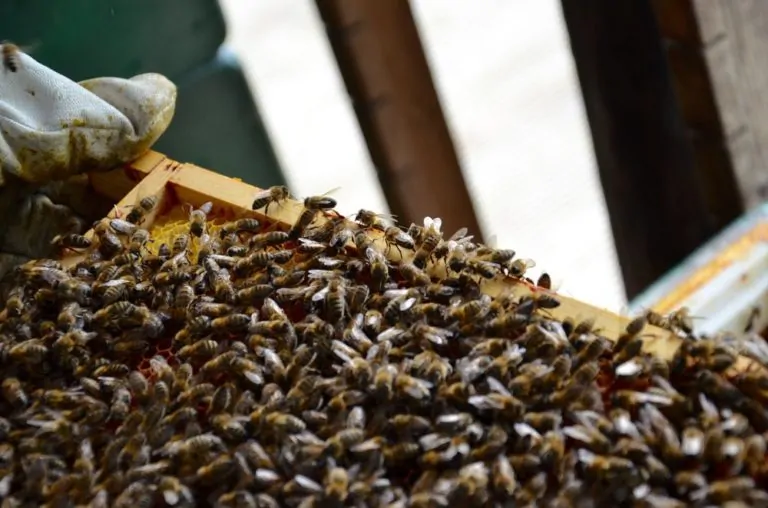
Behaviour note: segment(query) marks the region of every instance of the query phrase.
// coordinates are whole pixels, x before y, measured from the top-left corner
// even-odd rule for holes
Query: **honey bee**
[[[119,508],[126,508],[134,506],[151,506],[153,502],[154,494],[147,483],[136,481],[127,486],[114,500],[112,506]]]
[[[139,256],[131,252],[126,252],[119,254],[112,259],[113,263],[118,266],[133,265],[139,258]]]
[[[372,281],[372,286],[375,291],[383,291],[384,287],[389,276],[389,265],[385,256],[373,248],[366,251],[366,257],[370,266],[370,274]]]
[[[15,287],[9,292],[8,297],[5,303],[5,307],[9,316],[14,317],[18,317],[22,315],[26,307],[24,300],[24,290],[20,287]]]
[[[269,284],[256,284],[249,287],[235,291],[235,299],[238,303],[243,304],[255,303],[256,302],[262,300],[272,294],[276,288]]]
[[[339,217],[337,218],[330,218],[326,223],[330,229],[329,238],[327,241],[328,245],[331,249],[340,250],[344,248],[348,244],[355,241],[359,233],[365,233],[360,230],[352,223],[348,221],[343,217]]]
[[[610,346],[605,339],[598,337],[594,337],[588,341],[581,351],[573,358],[573,370],[585,364],[591,363],[597,360],[602,354],[608,350]]]
[[[231,442],[242,442],[248,434],[243,422],[248,420],[244,417],[235,417],[231,414],[227,413],[214,414],[210,419],[211,426],[214,431],[223,438]]]
[[[386,464],[392,466],[405,463],[414,459],[420,454],[420,447],[417,443],[409,442],[401,442],[393,445],[387,445],[383,447],[383,456]]]
[[[220,507],[230,507],[253,508],[264,506],[270,508],[279,506],[276,500],[267,494],[262,493],[255,496],[246,490],[241,489],[224,493],[219,497],[215,506]]]
[[[366,433],[362,430],[357,428],[346,428],[339,431],[329,438],[325,443],[325,447],[326,453],[335,458],[342,458],[347,451],[363,442]]]
[[[229,476],[235,472],[236,464],[233,458],[229,454],[224,454],[215,459],[211,462],[198,468],[195,476],[198,481],[204,484],[211,485],[224,481]]]
[[[264,207],[264,213],[267,214],[269,207],[272,203],[279,205],[280,202],[290,198],[290,192],[286,186],[273,186],[268,189],[263,190],[257,193],[252,204],[252,210],[258,210]]]
[[[208,411],[209,414],[214,414],[226,412],[228,408],[232,405],[235,395],[236,390],[234,385],[230,383],[226,383],[215,390],[209,406]]]
[[[432,254],[437,247],[442,237],[442,219],[426,217],[424,220],[424,227],[418,234],[418,242],[415,241],[417,248],[412,261],[413,265],[419,268],[424,268],[427,260]],[[408,235],[415,239],[414,235],[409,231]]]
[[[111,228],[104,228],[106,229],[94,231],[98,240],[98,250],[100,254],[106,258],[111,258],[119,254],[123,248],[123,244],[120,238],[113,232]]]
[[[212,287],[216,298],[223,302],[230,303],[234,303],[236,299],[236,293],[230,276],[228,271],[224,269],[220,269],[213,277],[213,282]]]
[[[244,258],[239,259],[235,264],[232,272],[241,277],[243,277],[254,271],[255,269],[267,267],[274,258],[274,254],[263,250],[257,250],[257,251]]]
[[[174,236],[172,243],[171,251],[174,256],[187,252],[190,244],[190,237],[188,233],[181,233]]]
[[[233,333],[247,330],[252,320],[251,316],[246,314],[231,314],[225,316],[213,319],[210,324],[211,328],[214,332],[225,333]]]
[[[136,224],[137,225],[141,223],[145,216],[153,211],[159,202],[159,198],[153,195],[151,196],[146,196],[139,201],[137,205],[133,206],[131,210],[126,217],[126,221],[132,224]]]
[[[323,493],[323,487],[312,479],[302,474],[298,474],[291,480],[285,483],[282,490],[286,497],[292,497],[317,495]],[[309,499],[314,499],[313,497],[309,497]]]
[[[527,259],[516,259],[510,263],[508,267],[509,275],[513,277],[520,278],[524,278],[526,272],[530,269],[536,266],[535,260]]]
[[[210,213],[213,207],[213,202],[206,202],[197,209],[190,207],[189,218],[189,231],[191,235],[200,238],[205,231],[205,228],[207,217]]]
[[[547,272],[543,272],[537,280],[536,284],[537,286],[548,290],[552,290],[552,282],[551,277]]]
[[[208,339],[201,339],[190,345],[184,346],[178,350],[176,354],[179,358],[184,359],[192,357],[202,358],[205,357],[209,358],[214,356],[217,353],[219,344],[217,341]]]
[[[129,413],[132,397],[130,391],[124,387],[119,387],[114,391],[110,408],[110,419],[120,421],[125,420]]]
[[[260,249],[265,247],[278,246],[286,243],[289,239],[288,233],[283,231],[272,231],[254,235],[249,241],[248,246],[249,249]]]
[[[685,334],[689,334],[693,333],[694,326],[693,322],[693,318],[690,314],[690,310],[686,307],[681,307],[681,308],[671,313],[667,318],[670,324],[674,329],[682,331]]]
[[[428,274],[417,266],[416,264],[412,263],[401,262],[397,267],[401,275],[406,278],[410,284],[417,286],[428,286],[432,281]]]
[[[47,347],[37,339],[29,339],[12,346],[8,351],[8,354],[10,358],[22,364],[39,364],[43,362],[49,351]]]
[[[342,281],[337,278],[332,278],[324,289],[314,294],[311,301],[317,301],[324,300],[326,304],[326,309],[328,322],[335,324],[340,322],[345,316],[347,311],[346,298],[346,289]]]
[[[150,236],[149,232],[145,229],[137,229],[131,234],[129,245],[129,251],[136,255],[140,255],[143,250],[147,249],[146,245],[150,240]]]
[[[259,231],[260,225],[259,221],[254,218],[242,218],[227,224],[221,227],[220,233],[221,239],[231,234],[237,234],[243,232],[255,233]]]
[[[335,208],[337,204],[336,200],[326,195],[335,191],[337,189],[333,189],[320,196],[313,196],[305,198],[303,203],[306,209],[319,210],[329,210]]]
[[[357,212],[354,218],[354,220],[366,228],[371,229],[377,229],[383,232],[391,225],[388,221],[384,220],[384,214],[378,214],[368,210],[362,209]]]
[[[59,252],[69,249],[83,249],[91,247],[92,243],[91,239],[85,236],[72,233],[67,234],[57,235],[52,239],[51,244]]]
[[[330,210],[336,207],[337,203],[335,199],[324,195],[304,198],[304,209],[295,222],[289,231],[289,238],[294,239],[298,239],[302,234],[311,224],[320,212]]]
[[[305,208],[294,223],[289,231],[289,239],[298,239],[306,229],[312,223],[319,212],[319,210]]]
[[[324,494],[325,492],[325,499],[332,503],[340,505],[346,501],[349,494],[350,479],[346,470],[339,467],[331,467],[328,472],[324,481],[325,485]]]
[[[2,55],[3,67],[6,72],[11,72],[16,73],[20,68],[20,59],[21,49],[15,44],[7,40],[2,42]]]
[[[109,305],[126,298],[134,282],[128,279],[118,278],[101,283],[94,284],[94,290],[97,296],[101,295],[101,299],[104,305]]]
[[[120,218],[110,218],[106,220],[106,225],[102,220],[93,228],[97,233],[99,230],[110,229],[120,235],[129,236],[133,234],[138,226]]]
[[[245,442],[237,446],[235,453],[243,456],[251,467],[255,469],[263,469],[274,470],[276,467],[270,456],[264,448],[256,441],[252,439],[250,439]]]
[[[158,486],[158,490],[161,492],[163,499],[167,505],[172,506],[182,503],[185,505],[194,504],[194,498],[191,490],[176,477],[164,475],[160,480]]]
[[[226,445],[222,439],[215,435],[210,433],[206,433],[189,438],[174,446],[180,452],[185,455],[200,456],[207,452],[214,451],[223,452],[227,449]]]
[[[14,377],[7,377],[2,382],[1,386],[3,395],[6,400],[14,406],[19,407],[26,407],[29,403],[29,398],[23,389],[20,381]]]
[[[252,424],[259,425],[264,424],[266,428],[274,430],[281,434],[296,434],[306,430],[306,424],[299,418],[293,415],[287,413],[275,412],[269,414],[262,420],[260,412],[257,416],[258,411],[251,414],[250,419]]]

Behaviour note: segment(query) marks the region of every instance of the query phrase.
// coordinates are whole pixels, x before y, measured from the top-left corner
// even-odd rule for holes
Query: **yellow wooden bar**
[[[261,189],[192,164],[178,163],[157,152],[150,152],[124,168],[93,176],[91,180],[96,191],[119,201],[112,215],[135,204],[144,197],[154,195],[160,197],[160,204],[155,213],[163,213],[178,206],[187,205],[198,207],[208,201],[213,203],[213,216],[229,219],[249,216],[265,218],[264,212],[254,212],[251,207],[254,197]],[[578,320],[591,318],[602,335],[614,341],[621,335],[631,318],[596,307],[566,296],[557,294],[561,304],[558,308],[547,311],[556,319],[562,320],[568,317]],[[681,338],[666,330],[648,325],[644,331],[644,350],[666,359],[672,358],[681,343]],[[490,295],[513,294],[519,296],[548,291],[511,278],[485,282],[483,289]],[[287,227],[294,223],[303,208],[303,202],[291,199],[270,207],[266,218]],[[384,250],[383,240],[378,232],[373,231],[373,240]],[[389,254],[392,262],[398,262],[400,255],[395,248]],[[750,360],[742,358],[738,364],[741,369],[748,368]],[[66,264],[71,265],[79,260],[78,255],[65,259]],[[117,196],[117,192],[123,192],[130,182],[135,185],[127,193]],[[150,228],[156,216],[150,215],[144,224]]]

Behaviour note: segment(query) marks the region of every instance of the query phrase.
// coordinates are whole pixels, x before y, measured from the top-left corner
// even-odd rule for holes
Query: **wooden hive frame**
[[[152,195],[159,197],[158,205],[145,219],[144,226],[150,229],[159,216],[183,205],[198,207],[206,202],[213,202],[212,216],[226,220],[244,217],[253,217],[275,223],[287,228],[294,223],[303,208],[302,202],[291,199],[270,207],[268,213],[252,211],[251,207],[254,197],[261,189],[192,164],[180,163],[156,152],[149,152],[128,166],[104,173],[95,173],[90,175],[91,184],[96,192],[117,202],[109,216],[119,215],[145,197]],[[624,331],[631,318],[627,316],[622,316],[563,295],[557,294],[561,306],[548,311],[556,319],[562,320],[568,317],[578,320],[591,318],[602,335],[615,342]],[[679,347],[683,339],[667,330],[649,325],[643,330],[644,350],[665,359],[671,359]],[[502,280],[485,281],[482,289],[492,296],[511,293],[518,297],[548,291],[512,278]],[[741,356],[736,368],[742,371],[754,367],[755,362]],[[82,258],[78,256],[70,256],[63,260],[65,266],[71,266]],[[384,250],[383,238],[373,231],[373,241]],[[391,249],[389,256],[394,263],[398,262],[400,256],[396,249]]]

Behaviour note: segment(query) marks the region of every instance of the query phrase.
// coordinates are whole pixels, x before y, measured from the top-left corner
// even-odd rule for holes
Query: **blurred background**
[[[648,295],[670,293],[684,272],[692,277],[700,263],[688,256],[703,249],[711,252],[717,235],[768,200],[768,147],[767,54],[768,3],[761,0],[694,2],[690,0],[481,0],[387,0],[371,2],[348,0],[165,0],[84,0],[74,3],[14,0],[0,3],[0,27],[6,39],[34,48],[34,57],[72,79],[160,72],[178,84],[179,94],[174,121],[154,148],[177,160],[191,162],[262,187],[287,183],[298,196],[333,192],[345,215],[363,208],[394,214],[406,225],[427,216],[441,216],[448,236],[463,226],[496,247],[509,248],[537,263],[531,278],[547,270],[560,292],[620,313],[630,297],[634,307],[654,305]]]
[[[458,0],[411,0],[411,6],[464,175],[485,238],[536,262],[535,274],[541,269],[550,273],[561,292],[619,312],[626,302],[578,82],[559,0],[487,0],[479,4]],[[342,213],[353,213],[362,207],[386,212],[387,206],[314,0],[265,0],[258,2],[221,0],[228,28],[227,43],[234,49],[246,73],[277,156],[291,188],[300,195],[318,194],[341,186],[333,195],[339,200]]]

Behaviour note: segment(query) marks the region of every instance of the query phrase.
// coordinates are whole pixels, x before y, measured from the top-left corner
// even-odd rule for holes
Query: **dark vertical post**
[[[625,2],[610,0],[561,0],[590,127],[599,171],[628,297],[634,296],[683,259],[718,230],[716,222],[710,215],[696,171],[690,137],[679,111],[653,10],[648,0]]]

